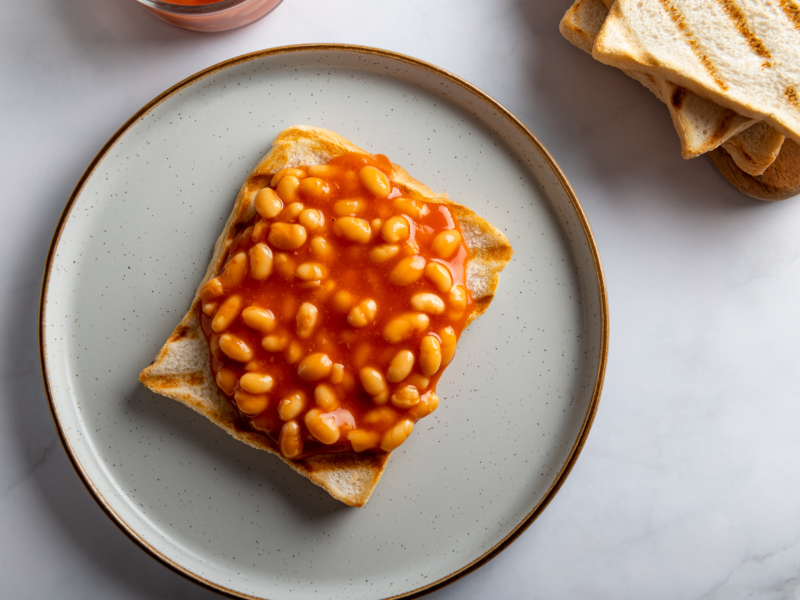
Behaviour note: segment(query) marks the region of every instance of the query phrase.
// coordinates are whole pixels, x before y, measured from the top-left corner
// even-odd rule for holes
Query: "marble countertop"
[[[751,200],[730,187],[704,157],[684,162],[667,111],[639,84],[572,47],[558,34],[558,23],[570,0],[412,0],[387,4],[358,0],[286,0],[262,21],[237,31],[211,35],[186,32],[157,21],[132,0],[29,0],[4,7],[0,20],[0,113],[3,220],[0,303],[2,400],[0,404],[0,597],[11,598],[198,599],[220,597],[178,576],[139,549],[103,513],[73,471],[51,421],[38,367],[37,306],[47,249],[61,211],[83,171],[108,138],[140,107],[174,83],[218,61],[266,47],[311,42],[342,42],[382,47],[433,62],[479,86],[514,112],[547,146],[572,182],[593,226],[607,275],[611,312],[611,346],[604,392],[592,432],[576,466],[551,505],[517,541],[484,567],[429,597],[434,598],[637,598],[800,599],[800,320],[796,317],[800,290],[800,197],[772,205]]]

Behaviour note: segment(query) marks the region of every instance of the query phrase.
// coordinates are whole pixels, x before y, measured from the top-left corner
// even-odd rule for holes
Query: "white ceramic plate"
[[[532,134],[495,101],[457,77],[419,61],[380,50],[330,45],[274,49],[234,59],[188,78],[146,106],[117,133],[88,168],[66,208],[53,241],[42,291],[40,340],[43,370],[53,415],[68,454],[84,482],[111,518],[148,552],[194,580],[231,595],[274,599],[398,597],[426,593],[485,563],[533,521],[563,483],[586,438],[599,399],[607,351],[607,303],[599,257],[586,219],[563,174]],[[187,309],[241,183],[284,126],[306,124],[332,129],[370,151],[384,153],[420,180],[471,207],[507,234],[515,251],[490,310],[463,333],[456,359],[440,383],[441,406],[395,454],[366,508],[347,508],[270,456],[241,444],[184,406],[148,391],[136,380]]]

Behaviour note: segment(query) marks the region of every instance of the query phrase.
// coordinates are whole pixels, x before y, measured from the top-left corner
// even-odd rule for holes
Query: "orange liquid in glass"
[[[164,0],[167,2],[172,4],[185,5],[206,5],[216,3],[223,0]]]

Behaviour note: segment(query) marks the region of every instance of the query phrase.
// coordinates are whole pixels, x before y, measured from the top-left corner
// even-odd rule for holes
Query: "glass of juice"
[[[276,6],[282,0],[137,0],[142,4],[155,16],[172,25],[189,30],[205,32],[218,32],[244,26],[260,18]]]

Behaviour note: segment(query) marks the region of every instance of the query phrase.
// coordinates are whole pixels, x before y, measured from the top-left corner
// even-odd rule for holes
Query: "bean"
[[[390,272],[388,277],[390,282],[397,286],[405,286],[417,281],[422,277],[424,268],[426,263],[425,258],[417,255],[401,259],[397,264]]]
[[[417,373],[412,373],[407,377],[405,381],[407,384],[412,385],[421,391],[426,389],[429,385],[430,379]]]
[[[256,194],[255,201],[255,207],[258,213],[265,219],[273,219],[279,214],[283,207],[283,203],[282,202],[271,188],[263,188]]]
[[[298,376],[302,379],[308,381],[316,381],[328,377],[331,372],[333,363],[329,357],[323,353],[314,353],[305,357],[301,362],[298,368]]]
[[[277,323],[273,313],[269,310],[255,306],[246,307],[242,312],[242,319],[247,326],[263,334],[270,334],[276,327]]]
[[[393,358],[388,368],[386,378],[389,382],[396,383],[401,381],[409,375],[414,365],[415,359],[414,354],[408,350],[400,350]]]
[[[228,329],[234,320],[238,317],[241,310],[242,302],[241,296],[237,295],[231,295],[222,304],[216,313],[212,321],[211,327],[214,332],[220,333]]]
[[[369,395],[374,396],[386,390],[387,389],[386,382],[382,374],[376,369],[372,367],[365,367],[359,370],[359,377],[363,387]]]
[[[295,278],[296,262],[289,254],[279,252],[274,254],[273,264],[275,271],[283,278],[291,281]]]
[[[282,221],[287,222],[295,222],[304,209],[304,205],[299,202],[292,202],[283,209],[278,218]]]
[[[415,219],[419,219],[420,217],[424,216],[430,212],[426,204],[415,200],[400,197],[394,200],[393,206],[398,212],[409,215]]]
[[[328,271],[327,267],[319,263],[309,262],[300,264],[296,271],[296,276],[303,281],[317,281],[327,277]]]
[[[409,418],[416,419],[421,419],[435,411],[439,404],[439,398],[435,393],[431,391],[422,396],[419,403],[413,407],[406,413]]]
[[[450,290],[449,299],[450,304],[454,312],[460,315],[465,310],[467,302],[467,293],[465,287],[461,285],[456,285]]]
[[[224,289],[222,283],[218,277],[216,277],[209,280],[201,289],[200,296],[203,301],[209,301],[215,299],[224,294]]]
[[[311,252],[319,259],[325,262],[329,262],[334,256],[334,248],[323,236],[317,236],[311,239],[310,246]]]
[[[351,444],[354,451],[359,452],[377,447],[380,441],[380,436],[377,432],[360,429],[349,430],[347,434],[348,440]]]
[[[304,197],[316,200],[323,200],[330,194],[331,189],[328,183],[323,179],[316,177],[310,177],[301,181],[299,187],[299,191]]]
[[[268,234],[270,224],[268,220],[263,219],[259,219],[253,228],[251,235],[251,239],[257,242],[262,240],[266,238]]]
[[[287,364],[294,364],[302,358],[303,354],[303,347],[296,341],[294,340],[289,343],[284,353]]]
[[[366,209],[367,204],[364,200],[358,199],[348,199],[346,200],[340,200],[334,203],[333,208],[333,212],[337,217],[352,216],[356,216],[361,213]]]
[[[272,245],[280,250],[295,250],[300,248],[305,242],[307,238],[307,233],[305,228],[299,224],[292,224],[280,222],[271,223],[268,240]]]
[[[365,299],[360,302],[350,310],[347,319],[348,322],[351,326],[359,328],[367,326],[373,322],[377,313],[377,305],[375,301],[371,299]]]
[[[445,293],[449,292],[453,284],[452,277],[448,268],[440,263],[434,262],[429,262],[425,268],[425,275],[441,293]]]
[[[325,412],[330,412],[339,407],[339,401],[333,388],[326,384],[320,384],[315,387],[314,396],[317,406]]]
[[[293,176],[299,180],[307,176],[303,169],[295,168],[285,168],[278,171],[272,178],[270,183],[270,187],[275,188],[285,176]]]
[[[383,331],[384,338],[391,344],[399,343],[408,339],[416,333],[423,331],[427,328],[430,322],[429,317],[423,313],[407,313],[395,318],[388,322]]]
[[[218,342],[220,350],[227,356],[235,361],[245,363],[251,360],[253,356],[253,352],[246,342],[236,336],[229,333],[221,335]]]
[[[378,428],[384,429],[393,424],[397,421],[398,415],[395,409],[390,406],[382,406],[371,410],[364,415],[362,419],[363,423],[371,425]]]
[[[450,258],[458,248],[462,239],[462,237],[458,230],[446,230],[448,231],[443,231],[436,235],[432,243],[432,248],[441,258],[446,259]]]
[[[323,227],[324,223],[324,217],[321,211],[314,209],[304,209],[299,215],[298,220],[309,232],[313,232]]]
[[[307,402],[307,398],[305,393],[301,391],[296,391],[284,397],[279,403],[277,409],[278,414],[281,420],[285,421],[289,421],[296,418],[298,416],[305,410]]]
[[[369,192],[379,198],[387,198],[391,192],[391,186],[389,178],[383,172],[372,166],[365,166],[360,169],[358,175],[360,181]]]
[[[414,426],[412,421],[405,419],[400,421],[387,431],[384,435],[381,441],[381,447],[384,451],[391,452],[404,443],[413,430]]]
[[[392,404],[398,408],[403,409],[407,409],[419,403],[420,399],[419,392],[415,386],[409,385],[404,385],[398,389],[392,394],[391,399]]]
[[[439,331],[439,336],[441,340],[442,364],[445,365],[449,364],[455,354],[457,339],[454,329],[450,326],[449,326]]]
[[[239,410],[246,415],[250,416],[254,416],[263,412],[267,409],[269,402],[269,397],[265,394],[252,394],[237,388],[234,394],[234,399]]]
[[[308,175],[314,177],[328,178],[336,176],[340,171],[338,167],[331,165],[316,165],[308,167]]]
[[[410,234],[410,228],[407,219],[402,216],[394,216],[387,220],[383,225],[381,229],[381,235],[384,241],[390,244],[395,244],[408,238]]]
[[[366,244],[370,239],[371,231],[369,223],[365,220],[360,218],[347,216],[339,218],[335,221],[333,229],[334,234],[347,240],[357,243]]]
[[[300,182],[298,178],[292,175],[286,175],[279,182],[276,189],[277,194],[281,200],[287,203],[295,202],[298,198],[298,193]]]
[[[411,305],[415,310],[434,315],[438,315],[443,313],[445,309],[444,301],[437,295],[430,293],[419,293],[411,297]]]
[[[255,373],[251,372],[243,375],[239,381],[239,386],[246,392],[253,394],[262,394],[270,391],[274,385],[274,380],[270,375],[262,373]]]
[[[335,443],[339,440],[340,434],[339,430],[332,415],[325,413],[316,408],[310,410],[305,414],[304,421],[308,429],[312,436],[325,445],[330,445]]]
[[[276,352],[284,350],[287,346],[289,342],[289,336],[284,332],[276,334],[268,335],[262,339],[262,347],[265,351],[272,352]]]
[[[380,245],[371,249],[368,256],[371,261],[377,263],[382,263],[396,256],[399,252],[400,248],[396,245]]]
[[[202,302],[202,312],[207,316],[213,318],[219,306],[219,302],[212,302]]]
[[[303,441],[301,435],[299,424],[295,421],[289,421],[282,426],[279,438],[279,446],[282,456],[288,459],[294,459],[298,458],[302,455],[303,447]]]
[[[224,288],[229,289],[240,285],[244,280],[247,274],[247,270],[248,260],[247,255],[243,252],[238,253],[227,262],[222,273],[217,277]]]
[[[335,384],[339,384],[343,382],[344,378],[344,368],[343,364],[339,363],[334,363],[331,374],[330,379],[331,383]]]
[[[237,382],[237,373],[231,369],[222,367],[217,373],[215,379],[218,386],[227,396],[232,396],[235,390]]]
[[[264,281],[269,277],[272,271],[273,263],[273,254],[269,247],[263,243],[257,243],[249,250],[250,264],[250,274],[253,279],[257,281]]]
[[[442,361],[442,356],[441,343],[439,339],[432,335],[427,335],[422,338],[420,346],[420,365],[423,375],[430,376],[436,373],[440,368]]]
[[[303,339],[310,337],[319,322],[320,316],[319,311],[315,305],[305,301],[298,310],[296,317],[296,331],[298,336]]]

